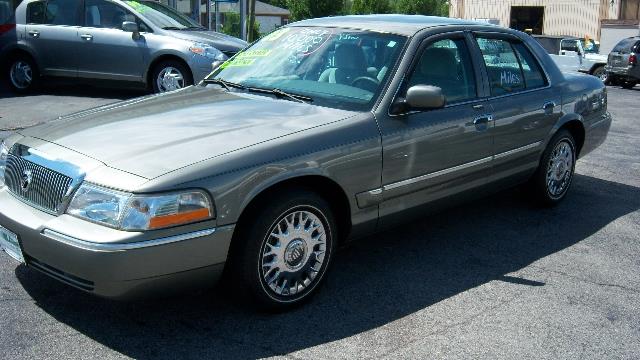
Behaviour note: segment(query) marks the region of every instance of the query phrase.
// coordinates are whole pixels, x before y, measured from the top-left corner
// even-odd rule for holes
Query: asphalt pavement
[[[223,286],[210,291],[185,294],[181,297],[121,303],[96,298],[59,283],[0,254],[0,358],[17,359],[46,358],[128,358],[157,359],[248,358],[279,357],[293,359],[415,358],[570,359],[640,359],[640,86],[632,90],[609,88],[609,109],[615,119],[606,143],[577,163],[577,173],[570,193],[564,202],[554,209],[537,209],[528,202],[522,189],[513,189],[362,240],[338,252],[323,289],[308,305],[288,313],[275,315],[259,314],[235,305]],[[68,112],[133,96],[119,91],[94,89],[89,98],[84,90],[70,88],[59,97],[57,90],[34,97],[0,98],[1,126],[19,128]]]

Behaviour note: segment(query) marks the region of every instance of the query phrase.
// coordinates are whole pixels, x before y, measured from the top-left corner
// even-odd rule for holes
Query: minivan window
[[[622,39],[614,48],[613,51],[615,52],[624,53],[628,53],[631,51],[631,47],[634,45],[637,40],[632,38]]]
[[[516,92],[525,89],[524,75],[521,68],[520,63],[510,42],[498,39],[480,38],[476,38],[477,42],[483,55],[484,60],[489,77],[490,83],[491,94],[495,96]]]
[[[409,79],[407,88],[416,85],[432,85],[441,88],[443,95],[445,95],[447,103],[452,103],[464,101],[475,98],[477,94],[473,67],[469,51],[463,39],[445,39],[433,43],[426,48],[422,54],[415,69]]]

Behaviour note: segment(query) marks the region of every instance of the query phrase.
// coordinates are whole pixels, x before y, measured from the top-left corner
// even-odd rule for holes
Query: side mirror
[[[137,40],[140,36],[138,24],[134,22],[128,21],[124,21],[122,24],[122,30],[126,32],[131,32],[132,34],[133,39]]]
[[[435,109],[444,107],[446,103],[445,97],[442,93],[442,89],[439,87],[428,85],[416,85],[408,88],[405,102],[410,108],[417,109]]]

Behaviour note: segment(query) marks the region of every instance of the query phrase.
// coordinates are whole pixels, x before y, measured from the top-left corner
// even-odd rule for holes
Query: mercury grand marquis
[[[550,206],[562,201],[571,186],[576,160],[603,144],[611,124],[605,87],[599,79],[586,75],[562,73],[535,39],[517,31],[469,21],[422,16],[374,15],[324,18],[298,22],[276,30],[216,68],[202,83],[169,93],[138,98],[77,113],[11,135],[1,144],[0,223],[2,249],[15,259],[68,285],[100,296],[119,299],[214,283],[222,277],[253,303],[264,308],[283,310],[307,300],[317,291],[339,245],[457,202],[522,183],[540,204]]]

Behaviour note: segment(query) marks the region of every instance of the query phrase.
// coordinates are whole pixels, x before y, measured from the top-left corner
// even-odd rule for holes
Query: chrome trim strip
[[[543,141],[537,141],[537,142],[514,149],[494,155],[493,157],[494,159],[498,159],[510,156],[520,152],[532,149],[537,147],[541,145]]]
[[[404,180],[383,186],[382,190],[385,191],[391,190],[406,186],[419,182],[448,174],[482,164],[507,157],[525,151],[536,148],[542,144],[542,141],[539,141],[514,149],[488,157],[483,158],[478,160],[456,166],[420,176]],[[378,195],[380,190],[380,189],[369,190],[370,195]]]
[[[157,239],[139,242],[110,244],[92,242],[79,239],[48,229],[42,230],[42,235],[52,240],[60,242],[64,244],[89,251],[112,252],[117,252],[144,248],[168,244],[197,238],[211,235],[218,231],[217,227],[194,232]]]
[[[409,185],[422,181],[444,175],[478,165],[486,163],[492,161],[493,157],[487,157],[478,160],[438,171],[413,178],[386,185],[382,189],[386,191]]]

